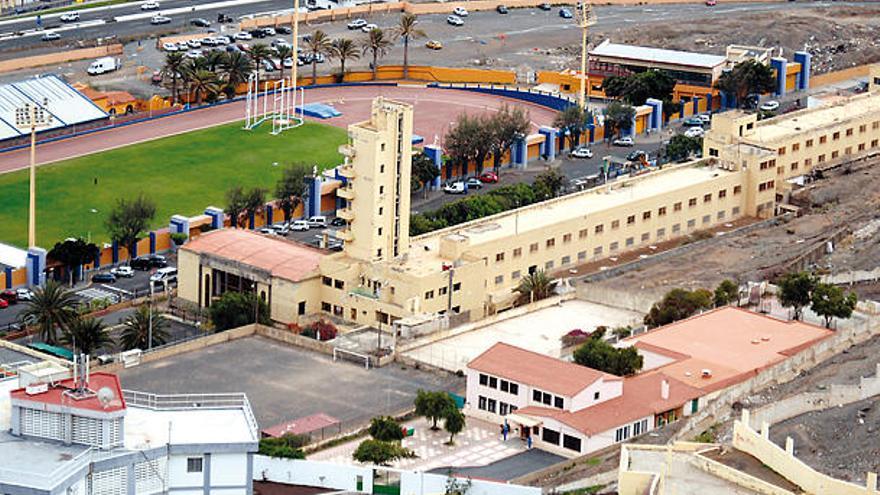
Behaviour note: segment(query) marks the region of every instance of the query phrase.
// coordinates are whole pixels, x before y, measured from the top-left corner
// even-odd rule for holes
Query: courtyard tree
[[[362,54],[370,53],[372,61],[370,67],[372,71],[372,79],[376,81],[378,68],[378,61],[387,54],[391,47],[392,43],[381,29],[375,28],[368,33],[367,39],[362,42]]]
[[[394,29],[394,34],[398,37],[402,39],[404,44],[403,63],[404,72],[403,73],[403,78],[408,80],[408,71],[409,67],[408,60],[408,55],[409,41],[412,39],[418,39],[426,36],[425,32],[417,27],[418,20],[416,15],[409,13],[403,13],[400,17],[397,25]]]
[[[448,445],[454,445],[454,436],[461,432],[465,426],[465,416],[456,406],[448,411],[444,419],[444,428],[450,435]]]
[[[632,127],[635,116],[635,109],[631,106],[615,100],[606,107],[605,112],[604,126],[605,130],[604,135],[607,140],[617,136],[622,132],[629,131]]]
[[[776,283],[779,289],[778,298],[781,305],[793,308],[793,319],[800,320],[802,316],[802,308],[808,306],[812,301],[811,295],[818,283],[818,278],[806,271],[787,273]]]
[[[111,211],[106,221],[106,227],[111,239],[127,249],[129,261],[133,255],[138,241],[143,237],[145,232],[156,213],[156,203],[142,193],[132,199],[122,198],[118,199],[116,205]]]
[[[435,431],[439,429],[437,425],[438,421],[444,418],[448,415],[449,411],[456,408],[455,402],[447,392],[441,391],[432,391],[418,390],[414,405],[416,414],[424,417],[432,422],[431,429]]]
[[[553,126],[559,129],[562,133],[562,139],[568,138],[570,148],[575,148],[580,140],[580,136],[586,126],[586,116],[584,111],[577,105],[572,105],[557,113],[553,122]]]
[[[765,64],[754,60],[748,60],[737,64],[730,70],[722,73],[715,84],[716,88],[734,97],[739,107],[747,107],[753,104],[749,95],[759,95],[773,91],[776,85],[774,72],[772,68]]]
[[[106,326],[103,321],[95,318],[74,318],[70,322],[63,330],[61,341],[65,344],[70,346],[73,352],[91,355],[100,350],[112,344],[113,340],[106,331]]]
[[[356,60],[360,58],[360,52],[353,40],[346,38],[333,39],[329,53],[330,57],[338,60],[340,64],[340,71],[337,77],[337,82],[341,83],[344,81],[346,61],[351,60]]]
[[[76,282],[75,269],[77,267],[95,260],[100,250],[94,243],[88,243],[79,237],[78,239],[68,239],[62,242],[58,242],[48,253],[48,257],[63,264],[66,272],[65,278],[71,285]]]
[[[457,118],[454,125],[448,130],[444,138],[444,146],[449,159],[452,163],[452,171],[458,170],[461,175],[467,175],[468,165],[471,161],[476,160],[477,147],[476,142],[485,135],[478,118],[462,113]]]
[[[641,370],[643,366],[643,358],[634,347],[616,348],[604,340],[604,329],[598,329],[592,333],[587,341],[574,351],[573,356],[575,363],[619,376],[630,376]]]
[[[118,343],[122,350],[141,349],[147,349],[165,344],[169,340],[168,321],[160,312],[144,304],[125,319]],[[149,340],[152,333],[152,346]],[[152,324],[152,331],[149,329]]]
[[[306,46],[306,52],[310,57],[312,68],[312,84],[316,84],[317,78],[317,66],[319,57],[329,56],[331,52],[332,42],[325,32],[319,29],[314,32],[309,39]]]
[[[266,190],[259,187],[254,187],[246,192],[243,205],[244,207],[243,212],[247,219],[254,217],[264,208],[266,201]]]
[[[275,191],[275,197],[278,201],[279,206],[282,210],[285,222],[289,222],[296,208],[302,203],[307,190],[307,184],[306,179],[311,173],[311,168],[307,165],[303,163],[293,163],[282,171],[282,176],[276,184]]]
[[[517,304],[526,304],[546,298],[551,295],[553,288],[553,283],[544,270],[536,270],[521,279],[514,291],[519,294]]]
[[[24,310],[20,313],[19,318],[23,323],[36,326],[39,330],[39,338],[48,344],[56,344],[59,330],[63,330],[76,319],[76,308],[77,298],[73,291],[69,291],[56,282],[50,280],[42,287],[36,287],[33,292],[33,298],[26,302]]]
[[[725,306],[734,302],[738,302],[739,298],[739,288],[737,284],[729,279],[725,279],[717,286],[714,292],[714,303],[715,307]]]
[[[395,442],[388,442],[372,439],[367,439],[360,443],[352,455],[353,459],[359,462],[385,466],[398,459],[414,457],[414,453]]]
[[[834,318],[841,318],[846,319],[851,317],[857,303],[857,296],[854,292],[845,293],[843,289],[835,285],[823,283],[818,283],[812,292],[811,297],[812,302],[811,309],[817,314],[823,317],[825,321],[825,327],[829,329]]]
[[[200,105],[204,96],[209,101],[215,100],[217,93],[221,90],[220,81],[215,73],[206,69],[199,69],[192,72],[190,79],[190,86],[195,98],[195,104]]]
[[[276,55],[281,62],[279,65],[279,79],[283,81],[285,78],[285,60],[291,57],[292,63],[296,63],[296,59],[293,58],[293,54],[292,47],[286,44],[280,44],[275,47]]]
[[[222,331],[254,323],[256,314],[261,324],[271,324],[270,313],[267,304],[253,292],[242,293],[238,292],[225,292],[220,298],[212,303],[209,309],[210,317],[216,331]]]
[[[414,186],[413,190],[424,189],[426,196],[428,187],[440,173],[438,168],[433,161],[424,152],[412,154],[412,168],[411,179]]]
[[[387,442],[400,441],[404,438],[404,432],[400,424],[393,418],[389,416],[373,417],[369,427],[369,434],[373,439]]]
[[[644,318],[644,323],[650,327],[662,326],[691,316],[702,310],[711,309],[714,305],[714,293],[705,289],[696,289],[692,291],[680,288],[675,288],[666,293],[663,298],[652,306],[649,312]]]
[[[529,130],[530,122],[529,113],[521,107],[511,107],[505,103],[501,107],[492,117],[491,121],[492,141],[493,167],[497,174],[501,165],[501,161],[504,154],[510,148],[517,138],[524,137]]]

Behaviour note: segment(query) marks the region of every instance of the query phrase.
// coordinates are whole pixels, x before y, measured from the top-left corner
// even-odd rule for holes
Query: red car
[[[0,309],[4,309],[8,307],[9,305],[9,303],[4,299],[0,299]]]
[[[18,296],[16,291],[12,290],[4,290],[0,295],[0,301],[9,304],[15,304],[18,300]]]
[[[479,176],[479,180],[484,183],[495,183],[499,182],[499,177],[495,172],[489,171],[485,171]]]
[[[716,0],[706,0],[705,3],[706,6],[715,6],[716,4]]]

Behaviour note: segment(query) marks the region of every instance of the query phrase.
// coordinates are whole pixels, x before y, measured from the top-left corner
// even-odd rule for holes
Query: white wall
[[[524,384],[516,382],[518,386],[518,394],[515,395],[510,393],[501,391],[499,387],[494,389],[487,386],[483,386],[479,384],[479,378],[480,372],[468,368],[466,372],[467,379],[466,398],[469,408],[467,411],[469,415],[494,422],[501,423],[502,419],[501,415],[497,414],[499,407],[497,403],[503,402],[521,408],[525,407],[529,404],[529,400],[531,393],[531,388]],[[478,399],[479,395],[496,400],[496,410],[496,414],[492,414],[487,411],[482,411],[477,408],[479,404]],[[498,380],[500,388],[501,377],[496,377]]]
[[[255,454],[254,459],[253,475],[255,480],[266,480],[281,483],[330,488],[336,490],[357,491],[357,475],[363,476],[363,485],[361,493],[372,493],[372,468],[304,460],[277,459]]]
[[[571,401],[566,401],[566,408],[573,412],[589,407],[619,396],[623,394],[623,379],[613,380],[600,379],[573,397]],[[594,399],[596,392],[599,392],[599,400]]]
[[[210,487],[222,486],[247,486],[247,453],[230,453],[228,454],[211,454]],[[214,493],[213,487],[211,492]]]
[[[431,495],[444,493],[448,477],[445,475],[403,471],[401,475],[401,495]],[[472,479],[468,495],[541,495],[541,488]],[[466,481],[466,478],[457,478],[462,481]]]
[[[204,484],[204,477],[203,472],[191,473],[187,473],[187,459],[191,457],[201,457],[197,455],[180,455],[171,455],[168,466],[169,478],[169,488],[182,487],[202,487]],[[203,469],[206,466],[203,459]]]

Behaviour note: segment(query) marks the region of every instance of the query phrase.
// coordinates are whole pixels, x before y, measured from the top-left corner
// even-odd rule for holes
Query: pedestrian
[[[527,435],[527,449],[531,449],[532,447],[532,438],[530,434],[528,437]]]
[[[503,441],[505,441],[506,442],[509,430],[509,428],[506,422],[505,420],[505,422],[502,426],[502,433]]]

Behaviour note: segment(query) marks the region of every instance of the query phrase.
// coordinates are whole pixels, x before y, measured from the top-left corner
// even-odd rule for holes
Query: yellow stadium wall
[[[48,53],[40,55],[10,59],[8,60],[0,61],[0,73],[8,72],[49,65],[56,65],[72,61],[122,54],[123,48],[121,44],[110,45]]]
[[[18,286],[27,284],[27,269],[23,268],[12,271],[12,286]]]

